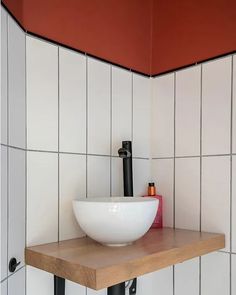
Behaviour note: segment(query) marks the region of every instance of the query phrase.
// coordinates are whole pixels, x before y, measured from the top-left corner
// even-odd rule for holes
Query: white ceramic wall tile
[[[27,86],[27,147],[30,149],[58,151],[58,47],[51,44],[32,37],[27,36],[26,39]]]
[[[67,280],[65,282],[65,294],[72,295],[87,295],[86,292],[86,287],[80,285],[71,281]]]
[[[1,146],[1,247],[0,245],[1,253],[1,260],[0,258],[1,263],[0,268],[1,266],[0,274],[1,272],[1,277],[0,279],[3,280],[7,275],[8,262],[7,255],[7,215],[8,217],[7,208],[7,173],[8,175],[7,168],[7,149],[5,146]]]
[[[152,104],[152,110],[151,117],[152,115],[151,143],[152,157],[168,157],[174,155],[174,74],[169,74],[153,79],[152,81],[153,85]]]
[[[11,17],[8,17],[8,84],[9,122],[9,144],[13,146],[25,147],[26,135],[26,126],[25,113],[26,109],[25,104],[25,34],[22,30]]]
[[[232,258],[232,265],[231,278],[231,282],[232,294],[236,294],[236,254],[233,254],[231,260]]]
[[[59,168],[60,174],[60,181],[59,179],[60,187],[60,198],[59,221],[59,239],[62,240],[70,239],[83,236],[84,234],[80,228],[77,222],[73,213],[72,202],[74,199],[86,197],[86,156],[82,155],[60,154],[60,164]]]
[[[7,285],[8,283],[6,279],[5,282],[4,280],[1,284],[0,282],[0,294],[3,295],[8,295],[7,292]]]
[[[223,156],[221,157],[209,157],[203,158],[202,163],[202,229],[203,231],[224,233],[226,236],[226,250],[229,251],[230,241],[230,156]]]
[[[232,149],[233,153],[236,153],[236,55],[234,55],[233,58],[233,127],[233,144]]]
[[[54,286],[53,275],[49,273],[30,266],[27,266],[26,271],[26,283],[27,295],[52,295],[54,292]]]
[[[190,295],[188,294],[195,295],[199,295],[199,258],[195,258],[176,265],[175,268],[175,295]]]
[[[133,188],[134,196],[143,196],[147,194],[148,184],[150,181],[151,180],[150,175],[150,161],[145,159],[133,159]]]
[[[123,178],[123,162],[121,158],[112,158],[112,196],[122,196],[124,195]]]
[[[112,67],[112,154],[117,156],[118,150],[122,145],[122,141],[127,140],[132,140],[132,76],[131,72],[116,67]]]
[[[202,88],[202,150],[203,154],[224,154],[230,152],[230,130],[231,86],[231,57],[227,57],[218,60],[203,64]]]
[[[28,152],[27,159],[27,245],[33,245],[58,241],[58,155],[54,153],[36,152]]]
[[[152,160],[152,177],[154,182],[155,182],[157,189],[157,193],[162,195],[163,197],[163,222],[164,226],[167,226],[172,227],[173,225],[173,188],[174,166],[174,160],[172,159],[161,159],[157,160]]]
[[[176,156],[196,155],[200,155],[200,107],[201,85],[201,66],[195,66],[184,70],[178,71],[176,74]]]
[[[228,253],[223,253],[217,252],[219,253],[213,253],[203,256],[201,262],[201,295],[229,295],[230,277],[230,257]]]
[[[8,282],[8,295],[25,295],[25,268],[22,268],[13,275],[9,277]],[[33,294],[35,295],[35,293]]]
[[[107,289],[103,289],[98,291],[92,290],[94,289],[87,288],[87,294],[85,295],[107,295]]]
[[[133,74],[133,148],[133,157],[148,157],[149,159],[150,153],[150,130],[151,118],[150,114],[151,106],[151,82],[149,78],[141,76],[142,75]]]
[[[7,74],[8,76],[7,69],[7,14],[5,10],[1,6],[1,143],[7,144],[7,86]]]
[[[178,228],[190,229],[195,230],[199,230],[200,222],[200,158],[177,158],[175,164],[175,226]]]
[[[111,66],[108,64],[88,57],[88,153],[93,154],[97,154],[110,155],[110,134],[111,100],[110,96],[111,72]]]
[[[171,267],[167,267],[169,268],[165,268],[153,273],[147,274],[143,276],[138,278],[137,283],[137,295],[144,295],[146,294],[151,295],[155,295],[159,294],[164,295],[173,295],[173,268]]]
[[[17,149],[9,148],[9,185],[8,189],[9,193],[9,200],[8,209],[9,213],[8,222],[8,262],[13,257],[14,257],[21,262],[20,267],[25,264],[24,263],[25,233],[25,220],[26,216],[25,212],[26,196],[26,189],[25,185],[26,181],[26,156],[25,151]]]
[[[88,156],[87,171],[87,178],[88,176],[87,185],[88,185],[87,192],[88,197],[105,197],[110,196],[110,158],[108,157],[94,156]]]
[[[74,152],[79,153],[86,153],[86,59],[85,55],[79,54],[72,51],[60,48],[59,53],[59,84],[60,90],[59,94],[60,106],[60,123],[59,127],[60,133],[60,143],[59,145],[60,151]]]
[[[232,159],[232,250],[235,254],[236,252],[236,156],[233,156]]]

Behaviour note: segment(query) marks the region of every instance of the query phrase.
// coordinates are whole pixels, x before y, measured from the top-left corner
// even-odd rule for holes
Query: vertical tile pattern
[[[98,61],[92,58],[88,58],[88,154],[96,154],[109,155],[110,153],[110,99],[110,75],[111,69],[110,65],[103,62]]]
[[[200,66],[196,66],[185,70],[182,70],[176,73],[176,156],[196,155],[200,155],[200,109],[201,79],[201,70]]]
[[[7,224],[8,215],[7,210],[8,212],[8,205],[7,207],[8,202],[7,181],[8,170],[7,165],[7,147],[3,146],[1,146],[1,151],[0,149],[1,155],[1,248],[0,246],[1,252],[1,265],[0,263],[1,271],[0,269],[1,276],[0,280],[2,280],[7,277],[7,269],[8,261],[7,246],[8,248],[7,242],[8,238],[7,231],[8,231]]]
[[[202,151],[204,155],[209,154],[225,154],[230,152],[230,117],[231,95],[231,57],[228,57],[204,64],[203,65],[202,88]]]
[[[200,220],[200,158],[180,158],[176,159],[175,168],[175,225],[178,228],[190,229],[195,230],[199,230]]]
[[[93,156],[88,156],[87,172],[88,178],[88,191],[87,193],[88,197],[105,197],[110,196],[110,161],[109,157]]]
[[[236,254],[233,254],[231,260],[232,258],[232,263],[231,278],[231,294],[236,294],[236,278],[235,280],[236,276]]]
[[[16,295],[14,294],[21,295],[25,295],[25,268],[22,268],[13,275],[9,277],[8,282],[8,295]]]
[[[72,201],[78,198],[86,198],[86,156],[80,155],[60,154],[60,163],[59,167],[60,175],[60,188],[59,223],[59,239],[62,240],[70,239],[83,236],[84,234],[80,228],[73,214]]]
[[[27,266],[26,273],[26,283],[27,295],[52,295],[54,291],[53,279],[53,275],[44,271],[38,269],[30,266]]]
[[[217,295],[230,295],[230,259],[228,253],[221,253],[213,253],[206,255],[202,257],[201,270],[201,295],[208,295],[212,294]]]
[[[85,287],[73,282],[66,280],[65,285],[65,293],[71,295],[87,295],[86,293],[86,289]]]
[[[223,156],[221,157],[211,157],[203,158],[202,165],[202,231],[225,233],[226,237],[226,250],[229,251],[230,243],[230,156]]]
[[[189,260],[180,264],[175,265],[175,295],[190,295],[188,294],[195,295],[199,295],[199,258],[196,258]]]
[[[121,158],[112,158],[112,172],[111,170],[112,178],[112,196],[122,196],[124,195],[123,178],[123,162]]]
[[[59,92],[60,102],[60,137],[60,151],[64,151],[78,153],[86,153],[86,56],[67,50],[59,48],[59,82],[60,88]]]
[[[19,26],[15,22],[11,17],[8,17],[8,75],[9,79],[8,79],[9,119],[9,145],[16,146],[24,148],[25,146],[26,133],[25,132],[26,128],[25,115],[25,34]]]
[[[233,129],[232,136],[233,134],[232,143],[232,152],[235,153],[236,153],[236,55],[234,55],[233,58],[233,74],[232,72],[233,78],[233,110],[232,109],[233,115]]]
[[[31,149],[53,151],[58,151],[58,48],[55,46],[32,37],[26,37],[26,52],[27,74],[27,147]]]
[[[8,283],[6,279],[5,281],[1,282],[0,285],[0,294],[3,295],[8,295],[7,292],[7,287]]]
[[[150,153],[150,129],[151,119],[150,115],[151,99],[150,95],[151,91],[150,84],[150,79],[139,75],[133,74],[133,157],[148,157],[149,159]]]
[[[9,170],[8,174],[9,178],[9,185],[8,189],[9,193],[9,205],[8,209],[9,213],[8,220],[8,262],[14,256],[17,260],[17,261],[21,262],[20,266],[24,265],[24,259],[25,237],[25,222],[26,218],[25,209],[25,195],[26,191],[25,184],[26,179],[25,162],[25,151],[9,148]]]
[[[149,160],[141,159],[133,159],[133,186],[134,196],[143,196],[147,194],[148,182],[150,182],[150,162]]]
[[[58,240],[58,157],[55,153],[28,152],[27,159],[27,245],[43,244],[44,243],[54,242]]]
[[[7,91],[8,85],[7,79],[8,73],[8,69],[7,62],[8,64],[7,41],[7,14],[5,10],[1,6],[1,143],[7,144],[7,98],[8,94]]]
[[[152,157],[174,157],[174,74],[169,74],[153,79],[153,81],[152,113],[151,139],[152,151]]]
[[[156,272],[150,273],[138,278],[137,285],[137,295],[145,295],[143,294],[154,295],[158,294],[167,295],[173,295],[173,268],[171,267],[167,267],[169,268],[162,269]]]
[[[173,180],[174,172],[174,160],[172,159],[161,159],[157,160],[153,160],[152,163],[152,176],[153,180],[156,184],[157,188],[157,193],[162,195],[163,197],[163,222],[164,226],[167,226],[172,227],[173,225],[173,202],[174,202],[173,198],[173,194],[174,178]]]
[[[232,158],[232,230],[232,250],[235,254],[236,252],[236,156],[235,154]]]
[[[117,152],[121,145],[122,141],[127,140],[131,140],[132,134],[132,73],[122,69],[113,66],[112,69],[112,155],[117,156]]]

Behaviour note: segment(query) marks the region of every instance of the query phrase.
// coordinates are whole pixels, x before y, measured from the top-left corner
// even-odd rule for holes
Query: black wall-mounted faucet
[[[132,159],[132,142],[130,141],[122,141],[122,149],[121,147],[118,151],[119,157],[123,159],[123,168],[124,196],[133,196],[133,178]]]

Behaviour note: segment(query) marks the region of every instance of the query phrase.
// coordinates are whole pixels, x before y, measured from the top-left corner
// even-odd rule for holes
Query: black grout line
[[[133,144],[134,132],[134,114],[133,116],[134,112],[134,76],[132,72],[131,75],[131,140]]]
[[[232,155],[233,145],[233,94],[234,96],[233,89],[233,85],[234,87],[233,80],[233,68],[234,70],[233,56],[231,56],[231,103],[230,122],[230,252],[232,252],[232,232],[233,224],[232,226],[233,218],[232,206],[233,204],[233,166],[233,159]],[[230,295],[232,294],[232,257],[230,253]]]
[[[86,198],[88,198],[88,58],[86,55]],[[87,293],[87,289],[86,287],[86,291]]]
[[[202,229],[202,129],[203,119],[202,115],[203,101],[203,67],[201,64],[200,69],[200,207],[199,226],[199,230],[201,233]],[[199,260],[199,295],[201,295],[202,283],[201,279],[202,277],[202,260],[200,255]]]
[[[113,76],[112,68],[110,65],[110,196],[112,196],[112,151],[113,153],[112,148],[112,133],[113,121],[112,123],[113,117],[113,97],[112,93],[113,87],[113,80],[112,82]]]
[[[58,87],[57,91],[58,97],[58,160],[58,182],[58,243],[60,240],[60,152],[59,154],[60,150],[60,50],[58,45],[57,52],[58,57],[57,55],[58,62],[57,67],[58,75],[57,79]]]

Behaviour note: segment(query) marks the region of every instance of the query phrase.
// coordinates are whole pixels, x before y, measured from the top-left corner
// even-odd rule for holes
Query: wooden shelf
[[[130,246],[120,247],[106,247],[86,237],[64,241],[57,243],[53,243],[26,248],[25,253],[26,264],[46,271],[58,276],[75,282],[90,288],[97,290],[111,286],[116,284],[168,266],[173,265],[198,256],[221,249],[225,247],[225,238],[223,234],[202,233],[193,231],[177,229],[166,228],[162,229],[152,229],[142,238]]]

